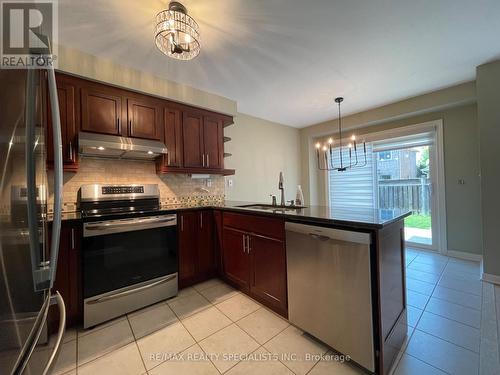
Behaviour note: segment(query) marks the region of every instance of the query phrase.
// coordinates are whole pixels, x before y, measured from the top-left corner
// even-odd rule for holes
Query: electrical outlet
[[[227,179],[227,186],[229,187],[233,187],[233,180],[231,179]]]

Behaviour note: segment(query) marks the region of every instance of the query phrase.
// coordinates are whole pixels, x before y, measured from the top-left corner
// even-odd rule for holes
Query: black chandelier
[[[352,135],[351,140],[352,142],[348,144],[349,156],[349,163],[344,164],[344,159],[342,141],[342,122],[340,105],[344,99],[342,97],[338,97],[334,99],[338,106],[338,111],[339,115],[338,119],[339,151],[340,162],[336,167],[334,164],[334,149],[335,147],[333,138],[329,138],[326,144],[321,145],[319,142],[315,144],[316,149],[318,169],[321,170],[343,172],[355,167],[363,167],[367,165],[366,144],[363,140],[363,146],[364,162],[361,164],[358,157],[358,147],[355,135]]]

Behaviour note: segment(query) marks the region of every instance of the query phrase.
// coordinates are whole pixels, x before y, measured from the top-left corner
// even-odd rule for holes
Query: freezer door
[[[46,220],[47,186],[44,131],[46,100],[45,90],[46,80],[41,71],[15,70],[0,70],[0,149],[0,333],[0,374],[9,374],[16,363],[27,340],[33,330],[38,331],[39,326],[35,327],[47,297],[47,288],[49,284],[40,285],[37,270],[42,269],[47,259],[46,246]]]

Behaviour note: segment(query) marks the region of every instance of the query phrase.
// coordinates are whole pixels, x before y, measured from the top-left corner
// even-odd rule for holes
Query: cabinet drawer
[[[273,238],[281,240],[284,240],[284,219],[248,214],[244,214],[224,212],[223,217],[223,222],[224,226],[230,227],[242,230],[250,233],[254,233]]]

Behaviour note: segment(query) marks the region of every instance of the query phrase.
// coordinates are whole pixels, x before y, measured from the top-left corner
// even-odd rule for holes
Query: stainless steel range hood
[[[93,133],[79,132],[79,151],[81,155],[95,157],[121,159],[148,160],[152,160],[163,154],[167,154],[167,148],[162,142],[158,141],[133,138],[100,134]]]

